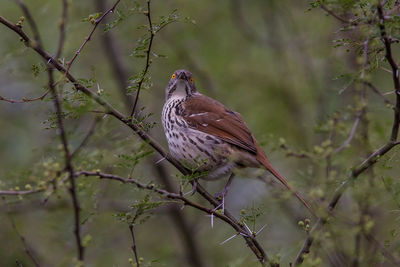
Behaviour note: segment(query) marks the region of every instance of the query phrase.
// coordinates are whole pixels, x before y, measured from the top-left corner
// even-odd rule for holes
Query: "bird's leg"
[[[234,177],[236,176],[234,175],[236,174],[232,173],[229,178],[224,188],[219,192],[215,195],[215,198],[220,198],[218,199],[224,200],[224,199],[228,192],[228,190],[232,182]]]
[[[197,177],[199,178],[194,178],[193,180],[192,187],[192,191],[191,195],[193,196],[197,191],[197,187],[199,183],[198,180],[201,178]]]

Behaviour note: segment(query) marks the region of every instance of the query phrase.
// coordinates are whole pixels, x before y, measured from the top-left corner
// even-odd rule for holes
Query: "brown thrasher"
[[[227,189],[234,176],[232,172],[234,168],[252,167],[259,168],[264,168],[272,174],[285,186],[296,195],[299,200],[313,213],[312,209],[299,193],[294,190],[282,175],[272,167],[266,155],[243,120],[240,114],[229,109],[217,101],[199,93],[196,88],[191,72],[184,70],[178,70],[173,73],[166,89],[166,101],[162,113],[162,121],[169,147],[172,156],[185,165],[198,171],[206,173],[201,178],[209,180],[217,179],[231,173],[227,185],[223,191],[223,196],[227,193]]]

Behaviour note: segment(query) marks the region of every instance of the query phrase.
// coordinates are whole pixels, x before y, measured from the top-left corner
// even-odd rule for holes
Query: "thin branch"
[[[50,89],[49,89],[40,96],[35,98],[25,98],[25,97],[19,100],[10,99],[0,96],[0,101],[5,101],[11,103],[24,103],[31,102],[39,100],[43,100],[48,94],[50,91]]]
[[[387,250],[385,246],[380,243],[374,236],[370,234],[364,233],[365,238],[369,241],[375,244],[381,252],[384,257],[390,261],[393,266],[400,266],[400,260],[397,260],[390,251]]]
[[[345,149],[351,142],[354,136],[359,123],[366,112],[365,93],[365,83],[361,83],[362,88],[361,89],[361,98],[362,106],[358,112],[357,113],[356,118],[353,124],[352,128],[348,137],[343,144],[334,151],[334,153],[338,153]],[[368,52],[369,38],[363,42],[363,64],[361,74],[359,79],[364,80],[365,74],[365,70],[367,66],[368,62]]]
[[[138,101],[140,92],[142,87],[142,85],[147,74],[151,63],[150,59],[151,53],[151,49],[153,41],[155,34],[152,24],[151,15],[150,2],[152,1],[148,0],[147,1],[147,12],[145,12],[146,17],[147,17],[150,36],[149,43],[148,47],[146,51],[146,64],[141,77],[140,81],[138,82],[138,86],[135,99],[132,110],[130,116],[133,118]]]
[[[151,146],[163,157],[178,169],[183,175],[190,175],[191,171],[187,169],[175,159],[169,155],[165,149],[151,136],[137,125],[133,123],[129,117],[125,117],[122,113],[117,110],[101,97],[94,93],[86,87],[79,83],[77,79],[69,73],[66,72],[66,68],[45,51],[39,47],[33,45],[31,40],[22,29],[13,23],[0,16],[0,23],[4,25],[19,35],[27,46],[34,50],[50,64],[54,66],[56,69],[65,74],[67,79],[72,83],[77,90],[82,92],[91,98],[105,109],[105,112],[111,115],[132,129],[140,138]],[[243,236],[247,244],[256,256],[259,261],[263,264],[269,260],[263,249],[256,239],[248,236]],[[210,203],[215,207],[221,203],[209,193],[199,184],[197,187],[197,192]],[[239,228],[243,230],[243,227],[239,225],[237,220],[225,209],[225,216]]]
[[[117,0],[113,5],[112,7],[111,7],[106,11],[97,19],[94,21],[94,25],[88,36],[86,37],[84,41],[79,48],[75,53],[73,57],[67,63],[67,68],[65,74],[68,74],[70,68],[73,63],[78,56],[81,52],[87,43],[89,42],[97,27],[104,18],[110,13],[114,12],[115,9],[121,0]]]
[[[136,263],[136,267],[140,267],[140,265],[138,257],[136,242],[133,229],[133,225],[131,224],[130,223],[129,228],[131,234],[132,240],[132,247],[131,247],[134,254]]]
[[[68,0],[62,0],[62,16],[60,21],[59,22],[59,29],[60,33],[58,43],[58,45],[55,57],[57,59],[61,56],[63,47],[64,47],[66,31],[65,32],[67,18]]]
[[[359,24],[358,23],[354,21],[350,21],[344,18],[343,18],[335,13],[324,5],[322,4],[320,5],[321,9],[322,9],[330,15],[337,19],[338,20],[343,23],[348,24],[355,26]]]
[[[94,133],[96,127],[98,123],[101,119],[101,117],[96,117],[93,122],[87,134],[80,144],[71,154],[71,158],[74,158],[85,145],[86,147],[86,145],[90,138]]]
[[[38,188],[40,189],[26,190],[0,190],[0,195],[12,195],[16,196],[25,195],[35,194],[36,193],[42,192],[45,190],[42,188]]]
[[[36,267],[41,267],[40,263],[39,262],[34,255],[33,251],[27,243],[25,238],[19,231],[12,216],[6,201],[4,197],[2,197],[3,201],[6,203],[8,211],[7,212],[11,225],[14,231],[19,237],[23,245],[24,249],[25,252],[32,261]]]
[[[385,97],[385,95],[379,91],[379,89],[370,82],[366,81],[363,81],[364,84],[371,88],[373,92],[374,92],[381,97],[386,104],[394,106],[393,105],[393,103]]]

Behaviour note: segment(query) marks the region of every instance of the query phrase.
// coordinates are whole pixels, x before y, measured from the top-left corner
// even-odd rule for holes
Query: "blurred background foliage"
[[[359,95],[361,84],[353,82],[362,69],[363,58],[360,46],[365,36],[363,29],[356,33],[341,30],[341,23],[319,8],[312,9],[310,1],[268,0],[231,1],[155,0],[151,2],[151,15],[154,22],[170,19],[174,21],[155,35],[152,50],[152,62],[140,100],[141,114],[152,135],[167,147],[160,121],[160,115],[164,101],[164,89],[173,71],[183,68],[193,72],[198,89],[242,114],[248,125],[265,149],[273,164],[316,207],[324,207],[334,190],[348,175],[353,167],[386,142],[390,134],[393,117],[392,108],[368,88],[366,92],[367,109],[349,146],[337,154],[331,153],[347,139],[361,105]],[[344,195],[334,216],[319,234],[304,266],[348,266],[358,258],[360,266],[387,265],[378,246],[360,235],[362,231],[373,234],[384,248],[400,259],[399,224],[400,214],[399,149],[395,148],[377,163],[372,170],[362,175]],[[134,227],[139,255],[147,266],[254,266],[259,263],[240,237],[219,244],[236,233],[228,226],[216,219],[212,229],[209,216],[189,207],[171,210],[171,202],[145,211],[143,223],[136,222]],[[164,183],[160,178],[160,172],[175,182],[179,181],[175,170],[166,161],[156,164],[160,157],[131,132],[128,128],[109,116],[93,113],[98,107],[67,83],[61,83],[58,87],[62,92],[65,121],[71,149],[76,149],[94,124],[94,133],[74,159],[75,169],[98,170],[136,178],[144,182]],[[19,104],[0,102],[0,190],[23,190],[47,185],[64,166],[51,97],[47,96],[44,100]],[[72,209],[66,188],[59,181],[57,191],[49,188],[43,193],[20,197],[8,197],[0,202],[0,266],[15,266],[16,259],[25,266],[33,266],[9,220],[10,215],[43,266],[72,266],[76,264]],[[72,67],[70,71],[85,84],[101,94],[120,110],[128,115],[134,94],[134,80],[145,67],[145,58],[134,56],[139,41],[146,33],[147,20],[133,0],[123,0],[107,19],[109,25],[101,24]],[[82,231],[86,251],[85,266],[134,266],[130,234],[126,222],[146,197],[156,202],[161,199],[128,185],[91,177],[78,179],[78,194],[82,208]],[[243,217],[255,231],[266,225],[258,238],[268,254],[286,266],[293,261],[306,236],[305,219],[310,217],[300,204],[279,187],[266,186],[255,178],[251,171],[244,171],[234,182],[226,200],[226,205],[238,218]],[[12,99],[37,97],[46,90],[47,76],[41,59],[19,41],[15,33],[0,26],[0,95]],[[114,2],[105,0],[76,1],[70,0],[68,10],[65,47],[61,59],[66,61],[72,57],[92,28],[89,16],[108,9]],[[56,54],[62,1],[26,0],[39,29],[46,51]],[[391,74],[386,72],[382,52],[376,56],[382,66],[366,74],[368,79],[383,92],[393,91]],[[15,1],[3,0],[0,4],[0,15],[16,23],[23,14]],[[184,217],[196,248],[189,248],[175,216]],[[329,1],[344,9],[374,1]],[[223,188],[224,181],[203,183],[211,193]],[[387,99],[393,103],[395,94],[387,94]],[[131,88],[128,98],[124,91],[127,86]],[[138,1],[138,6],[145,7],[146,1]],[[29,27],[24,23],[24,30],[31,34]],[[346,38],[358,40],[352,44]],[[192,198],[205,204],[199,197]]]

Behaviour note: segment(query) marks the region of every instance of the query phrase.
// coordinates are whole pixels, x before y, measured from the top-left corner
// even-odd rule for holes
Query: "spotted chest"
[[[178,160],[187,165],[200,171],[214,171],[215,173],[210,175],[210,179],[214,178],[211,176],[219,176],[227,174],[232,168],[228,162],[228,145],[218,138],[192,128],[188,124],[180,115],[182,111],[182,103],[186,100],[183,98],[170,98],[165,104],[162,113],[162,121],[171,154]]]

